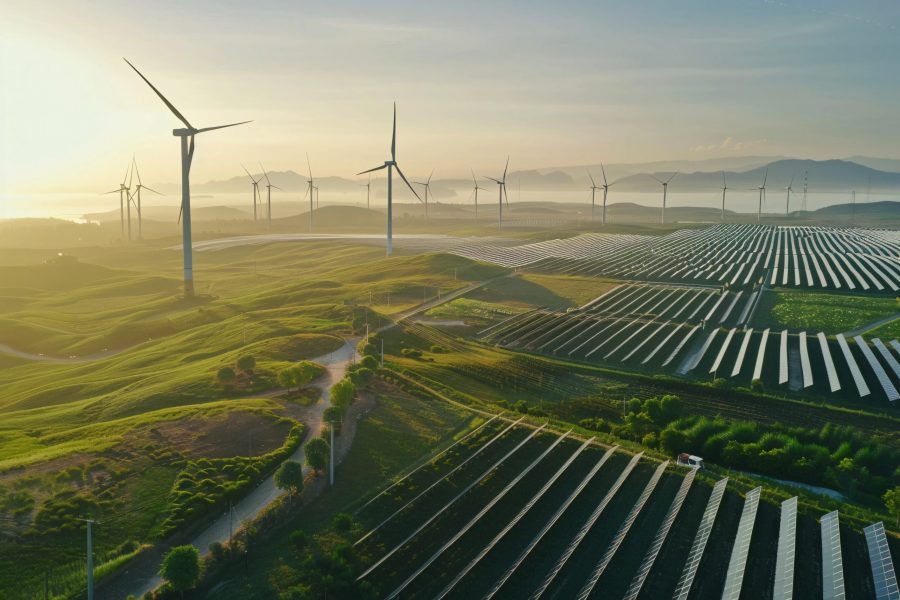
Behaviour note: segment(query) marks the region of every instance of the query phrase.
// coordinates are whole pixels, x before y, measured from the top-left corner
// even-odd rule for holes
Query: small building
[[[702,458],[698,456],[693,455],[686,453],[680,453],[677,458],[677,464],[691,468],[702,469],[704,468],[704,462]]]

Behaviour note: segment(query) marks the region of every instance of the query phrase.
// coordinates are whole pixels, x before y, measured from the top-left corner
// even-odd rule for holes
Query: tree
[[[199,577],[200,569],[199,550],[192,545],[175,546],[165,555],[159,573],[174,590],[181,592],[182,598],[184,591],[189,589],[195,584]]]
[[[304,451],[307,464],[316,471],[321,473],[325,468],[328,463],[328,456],[330,447],[327,441],[321,438],[316,438],[309,441],[306,445]]]
[[[252,372],[256,365],[256,360],[254,356],[250,355],[246,355],[238,358],[236,365],[241,371],[246,372]]]
[[[234,382],[236,378],[236,374],[233,368],[229,367],[222,367],[217,373],[217,377],[219,381],[224,386],[230,386]]]
[[[889,512],[895,519],[897,526],[900,526],[900,486],[895,486],[895,487],[887,491],[882,497],[884,503]]]
[[[330,406],[325,409],[323,415],[323,419],[332,426],[338,425],[343,419],[343,412],[340,407],[336,406]]]
[[[296,461],[286,460],[277,470],[274,477],[277,488],[288,491],[291,497],[302,492],[304,485],[304,480],[301,463]]]
[[[356,388],[353,382],[349,379],[345,377],[333,385],[330,391],[330,396],[331,404],[345,410],[352,402],[356,392]]]
[[[310,383],[322,372],[322,367],[315,363],[310,361],[301,361],[283,370],[278,375],[279,384],[287,388],[297,386],[298,392],[301,387]]]

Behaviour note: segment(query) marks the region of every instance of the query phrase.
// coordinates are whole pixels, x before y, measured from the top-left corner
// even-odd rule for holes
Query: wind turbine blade
[[[187,120],[155,86],[132,64],[128,60],[123,57],[123,59],[151,88],[158,96],[175,116],[189,129],[194,129],[192,125]]]
[[[509,156],[508,156],[504,170],[503,175],[503,182],[505,182],[505,180],[508,168],[509,162]]]
[[[182,218],[183,208],[183,203],[180,205],[178,218],[177,222],[180,224]]]
[[[503,196],[504,196],[507,207],[509,206],[508,195],[505,183],[501,184],[501,188]]]
[[[590,171],[588,171],[588,174],[591,181],[592,187],[592,189],[597,187]]]
[[[473,183],[477,188],[477,180],[473,169],[470,169],[473,179]]]
[[[727,189],[726,174],[724,170],[722,171],[723,179],[723,189]]]
[[[256,181],[250,173],[242,163],[241,165],[242,169],[243,169],[250,179],[255,182]]]
[[[142,181],[140,176],[138,167],[136,161],[136,160],[133,156],[133,160],[134,170],[137,177],[138,182],[138,186],[142,187],[146,187],[142,185]]]
[[[134,161],[134,156],[130,166],[127,189],[130,189],[132,184],[134,173],[134,168],[135,164]]]
[[[768,167],[765,172],[764,179],[762,187],[765,189],[767,179],[768,171]]]
[[[422,200],[416,192],[403,173],[399,166],[400,165],[394,165],[398,173],[409,188],[420,202],[422,202]]]
[[[484,178],[488,179],[495,182],[496,183],[500,184],[502,183],[500,180],[490,177],[485,176]]]
[[[433,177],[434,169],[432,169],[432,171],[426,181],[426,185],[429,185],[432,178]]]
[[[269,187],[279,190],[280,190],[282,189],[274,185],[272,185]]]
[[[203,128],[199,129],[194,133],[201,133],[219,129],[231,127],[252,122],[253,121],[243,121],[245,122],[240,122],[222,125]]]
[[[307,197],[309,194],[309,186],[307,186],[303,197],[301,201],[304,201]]]
[[[261,163],[259,163],[263,174],[263,176],[270,185],[270,182],[266,171]]]
[[[791,188],[793,183],[795,179],[795,175],[796,174],[792,175],[792,178],[790,182],[788,187],[789,189]]]
[[[650,176],[655,180],[661,184],[664,182],[658,178],[654,175],[651,174]]]
[[[382,165],[359,173],[356,174],[359,175],[365,174],[384,169],[386,168],[386,165]]]
[[[601,170],[603,175],[604,183],[607,187],[609,186],[605,172],[605,169],[602,162],[601,164]]]
[[[102,193],[99,195],[104,195],[116,193],[120,193],[122,190],[122,188],[121,188],[106,192]]]
[[[393,107],[393,119],[392,134],[391,151],[391,155],[392,161],[396,161],[396,102],[394,102]]]
[[[144,186],[139,184],[142,189],[149,191],[155,194],[160,195],[162,196],[163,194],[153,189],[148,187],[149,186]]]
[[[306,153],[306,157],[307,159],[309,176],[310,180],[313,180],[313,178],[311,170],[311,166],[309,157],[308,153]]]
[[[666,181],[666,183],[668,183],[672,180],[674,179],[674,178],[678,173],[676,170]]]

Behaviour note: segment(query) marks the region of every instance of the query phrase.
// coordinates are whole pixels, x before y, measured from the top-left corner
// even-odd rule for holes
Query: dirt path
[[[327,373],[315,384],[320,390],[320,398],[315,404],[292,411],[291,416],[303,422],[307,428],[307,435],[303,443],[288,460],[302,461],[304,447],[309,440],[319,436],[324,426],[323,414],[329,403],[329,391],[332,385],[343,377],[349,364],[358,358],[356,348],[359,338],[352,338],[336,351],[312,360],[326,367]],[[224,514],[191,539],[178,542],[194,544],[204,554],[212,542],[227,542],[232,528],[236,531],[243,520],[251,520],[284,493],[275,486],[274,476],[270,475],[251,492],[235,505],[233,517]],[[97,600],[121,600],[130,594],[139,598],[163,583],[157,572],[162,557],[170,545],[161,545],[139,556],[96,592]],[[348,421],[335,443],[336,463],[347,453],[356,430],[356,420],[370,409],[365,400],[353,404],[348,412]],[[261,396],[270,397],[283,393],[284,390],[273,390]],[[313,494],[319,493],[325,486],[320,486]],[[310,473],[308,467],[304,466],[304,474]]]

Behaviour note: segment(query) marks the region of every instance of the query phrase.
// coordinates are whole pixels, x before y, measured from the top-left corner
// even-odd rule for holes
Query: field
[[[0,267],[0,292],[5,308],[0,331],[4,377],[0,385],[0,511],[6,533],[0,540],[0,588],[7,589],[14,577],[24,598],[40,588],[48,568],[54,593],[79,588],[76,571],[83,560],[83,524],[76,518],[93,517],[106,524],[95,527],[95,548],[99,564],[126,556],[142,545],[169,535],[177,525],[200,523],[230,497],[239,496],[300,441],[288,432],[303,425],[294,419],[301,406],[266,396],[279,387],[275,375],[293,361],[324,355],[341,346],[343,338],[365,332],[365,322],[377,327],[380,318],[360,304],[388,292],[396,310],[420,303],[423,288],[448,290],[503,271],[456,257],[435,255],[399,257],[387,265],[381,248],[310,243],[300,252],[289,244],[196,253],[199,297],[189,301],[180,298],[179,253],[151,244],[120,249],[82,248],[73,256],[42,251],[14,252],[18,262]],[[189,493],[175,488],[197,459],[213,460],[195,480],[204,484]],[[237,369],[237,378],[224,384],[217,379],[217,370],[227,366]],[[241,356],[254,356],[256,365],[246,372],[234,367]],[[25,571],[19,567],[14,548],[24,548],[29,558]],[[241,419],[246,421],[232,444],[233,430]]]
[[[900,310],[897,298],[879,296],[843,294],[777,289],[766,295],[760,303],[755,316],[755,323],[760,327],[769,327],[780,330],[786,328],[799,330],[822,331],[829,335],[851,331],[895,314]],[[887,339],[898,337],[888,332],[882,334]]]

